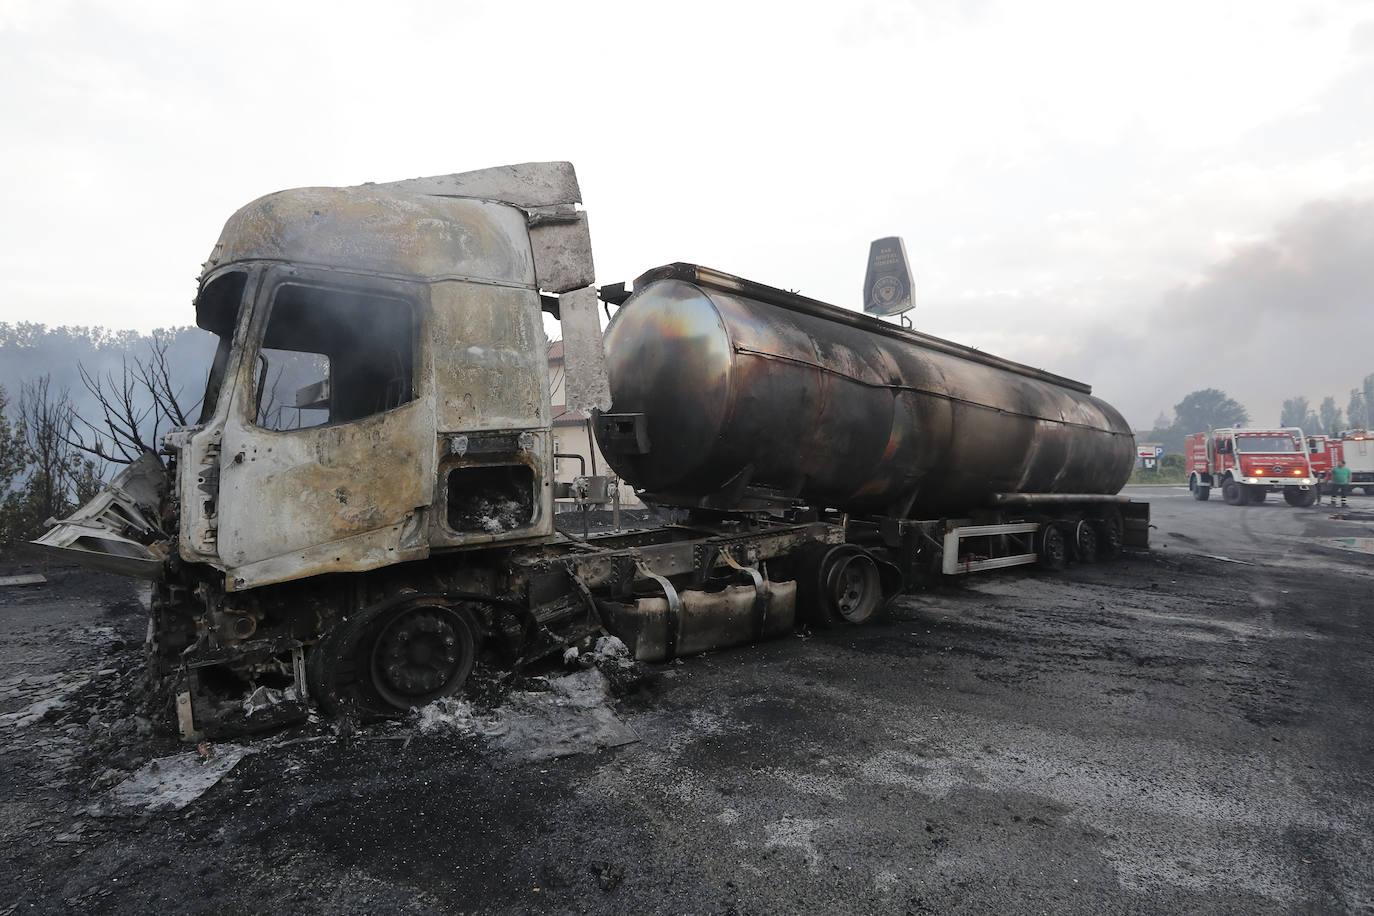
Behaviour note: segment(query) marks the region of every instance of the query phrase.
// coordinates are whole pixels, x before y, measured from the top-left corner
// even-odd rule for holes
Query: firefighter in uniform
[[[1347,497],[1350,491],[1350,483],[1351,471],[1342,460],[1330,473],[1330,480],[1332,485],[1330,506],[1335,507],[1337,503],[1337,494],[1339,494],[1341,508],[1347,507]]]

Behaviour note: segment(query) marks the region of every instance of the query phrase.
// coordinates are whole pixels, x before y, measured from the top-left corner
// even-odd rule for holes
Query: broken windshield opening
[[[274,430],[304,429],[359,419],[392,409],[413,400],[414,310],[410,301],[373,292],[292,282],[277,287],[254,376],[254,390],[257,394],[256,424]]]
[[[196,301],[197,326],[216,335],[218,339],[203,398],[198,424],[206,423],[214,414],[223,384],[234,332],[247,278],[246,271],[233,271],[221,275],[210,281],[202,290]]]
[[[1238,450],[1243,453],[1289,453],[1298,451],[1297,442],[1290,436],[1236,436]]]

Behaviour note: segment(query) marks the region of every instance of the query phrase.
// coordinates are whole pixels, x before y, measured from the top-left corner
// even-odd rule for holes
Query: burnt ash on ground
[[[1053,575],[1021,571],[966,579],[898,601],[888,621],[870,627],[813,632],[655,667],[606,702],[639,742],[552,758],[509,752],[510,730],[496,719],[520,696],[550,692],[559,664],[513,676],[488,670],[454,726],[426,730],[415,720],[344,727],[321,722],[239,742],[253,752],[181,811],[111,811],[109,786],[156,758],[197,753],[174,739],[167,698],[141,675],[142,610],[130,583],[72,570],[48,570],[48,586],[0,592],[0,633],[8,671],[1,715],[55,701],[30,723],[3,725],[0,878],[10,890],[0,912],[388,912],[1359,913],[1374,907],[1374,727],[1371,723],[1373,563],[1317,546],[1324,537],[1370,535],[1366,523],[1266,506],[1247,509],[1160,500],[1153,552]]]

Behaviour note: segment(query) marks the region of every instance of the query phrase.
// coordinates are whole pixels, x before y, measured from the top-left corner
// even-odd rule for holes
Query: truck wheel
[[[1189,487],[1195,500],[1200,501],[1208,501],[1210,493],[1210,486],[1202,483],[1201,479],[1197,475],[1193,475],[1190,479]]]
[[[380,716],[393,715],[459,692],[471,672],[479,643],[479,628],[470,611],[436,596],[407,595],[371,606],[340,624],[313,648],[307,667],[310,690],[323,710],[332,714],[347,711]]]
[[[1037,537],[1037,552],[1039,556],[1039,565],[1048,570],[1055,571],[1061,570],[1065,567],[1067,559],[1067,548],[1063,534],[1055,523],[1051,522],[1044,525]]]
[[[1317,500],[1317,494],[1315,490],[1301,490],[1294,487],[1288,487],[1284,488],[1284,500],[1291,506],[1298,507],[1309,507],[1315,504]]]
[[[1266,499],[1268,491],[1262,487],[1254,486],[1245,486],[1246,499],[1249,504],[1256,505],[1263,504]]]
[[[1222,487],[1223,500],[1227,505],[1236,506],[1243,505],[1246,500],[1245,494],[1240,484],[1229,478],[1223,482]]]
[[[1111,514],[1097,520],[1093,523],[1097,529],[1098,551],[1099,556],[1104,559],[1112,559],[1120,555],[1123,549],[1124,541],[1124,523],[1119,512],[1112,510]]]
[[[1076,561],[1080,563],[1089,564],[1097,562],[1099,553],[1099,547],[1097,531],[1093,524],[1087,520],[1081,520],[1075,524],[1075,535],[1074,552]]]
[[[879,617],[887,602],[887,593],[878,564],[869,552],[855,545],[842,544],[834,546],[814,545],[795,554],[794,567],[799,589],[798,602],[805,615],[814,625],[825,628],[868,623]]]
[[[401,711],[425,705],[438,698],[451,695],[461,689],[474,665],[477,641],[475,624],[465,609],[421,604],[400,609],[386,617],[368,645],[362,646],[369,656],[368,685],[379,699],[395,710]]]
[[[866,623],[873,619],[883,607],[884,601],[881,579],[877,565],[867,552],[851,545],[841,545],[828,552],[820,568],[822,588],[820,595],[821,612],[825,617],[828,625],[847,624],[855,625]]]

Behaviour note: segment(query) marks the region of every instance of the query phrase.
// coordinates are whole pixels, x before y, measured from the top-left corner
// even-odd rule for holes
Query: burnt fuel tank
[[[673,264],[644,274],[607,329],[605,343],[613,411],[597,419],[597,441],[614,471],[653,501],[673,505],[730,509],[763,507],[795,501],[857,513],[920,517],[950,516],[990,505],[994,493],[1115,494],[1128,479],[1136,455],[1132,433],[1119,411],[1091,396],[1090,386],[823,303],[692,264]]]

